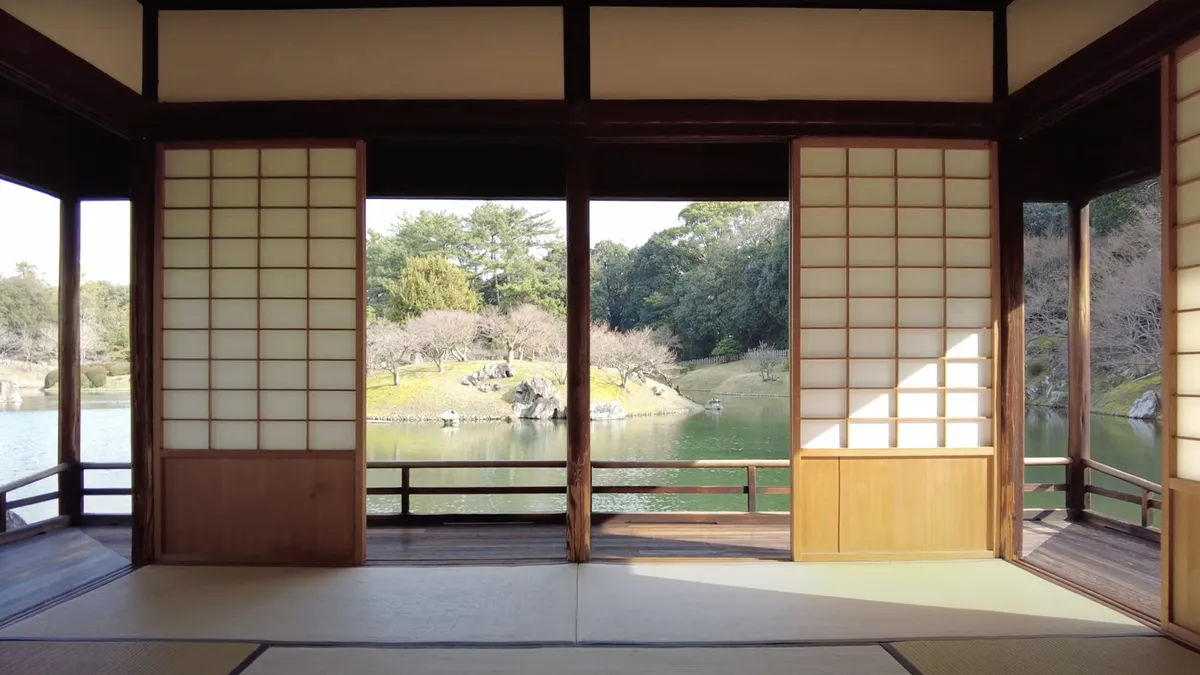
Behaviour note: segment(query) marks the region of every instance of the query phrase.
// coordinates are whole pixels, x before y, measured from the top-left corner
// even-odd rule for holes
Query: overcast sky
[[[12,275],[18,262],[32,262],[50,283],[57,285],[59,208],[57,198],[0,180],[0,275]],[[81,267],[85,279],[129,283],[129,205],[127,201],[84,202],[81,225]],[[653,233],[676,224],[678,213],[687,202],[614,202],[591,203],[591,243],[609,239],[631,246],[643,243]],[[483,202],[463,200],[393,200],[373,199],[367,201],[366,218],[368,229],[385,231],[404,214],[418,214],[421,210],[444,211],[464,215]],[[565,201],[514,201],[502,203],[520,206],[534,212],[543,212],[561,228],[565,226]]]

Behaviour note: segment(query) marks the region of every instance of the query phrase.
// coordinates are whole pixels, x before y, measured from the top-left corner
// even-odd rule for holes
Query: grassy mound
[[[755,363],[750,361],[743,360],[735,362],[702,367],[675,378],[673,383],[684,391],[703,391],[715,394],[755,396],[787,396],[789,392],[788,371],[778,371],[779,380],[764,382]]]
[[[514,377],[488,381],[502,384],[499,391],[485,392],[460,384],[461,378],[482,368],[488,361],[446,362],[444,373],[438,373],[434,364],[428,362],[402,368],[398,384],[394,384],[391,373],[375,373],[368,378],[366,389],[367,419],[381,421],[417,421],[437,419],[446,409],[455,409],[464,420],[489,420],[502,419],[511,413],[514,389],[525,379],[539,375],[555,383],[556,388],[565,396],[565,386],[554,379],[566,373],[563,364],[517,361],[513,363]],[[665,390],[662,396],[655,396],[650,388],[654,383],[648,380],[645,386],[631,381],[628,391],[621,389],[615,375],[593,368],[591,374],[591,397],[593,402],[619,401],[629,415],[651,415],[694,410],[700,408],[697,404],[677,394],[666,385],[659,385]]]
[[[1110,388],[1099,383],[1095,385],[1093,391],[1092,410],[1097,413],[1120,416],[1126,416],[1134,402],[1146,391],[1160,388],[1162,383],[1161,373],[1136,380],[1120,383]]]

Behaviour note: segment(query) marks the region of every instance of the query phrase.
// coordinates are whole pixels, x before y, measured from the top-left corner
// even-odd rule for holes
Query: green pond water
[[[592,423],[593,457],[599,460],[785,459],[788,454],[788,400],[780,398],[723,398],[725,410]],[[562,460],[566,453],[566,425],[561,422],[524,422],[518,423],[478,423],[447,430],[435,424],[369,425],[367,435],[370,460]],[[31,396],[18,408],[9,407],[0,412],[0,484],[55,464],[56,399]],[[1096,415],[1092,418],[1092,451],[1094,459],[1156,482],[1161,482],[1160,427],[1154,423]],[[85,396],[81,427],[84,461],[129,461],[130,410],[127,396]],[[414,486],[563,485],[566,473],[560,469],[435,469],[413,471]],[[413,512],[539,512],[564,510],[564,497],[556,495],[500,495],[494,496],[414,496]],[[595,495],[595,511],[746,510],[746,497],[738,495]],[[595,470],[594,484],[741,485],[746,478],[744,470],[698,469]],[[1065,456],[1066,422],[1062,411],[1031,409],[1027,416],[1027,456]],[[98,513],[128,513],[129,499],[118,497],[89,497],[86,509]],[[128,487],[128,471],[88,472],[88,487]],[[1139,507],[1092,496],[1093,509],[1136,521]],[[1038,467],[1027,471],[1028,482],[1064,482],[1063,467]],[[1063,506],[1062,493],[1026,494],[1026,508]],[[399,496],[372,497],[368,508],[374,513],[399,511]],[[399,471],[371,471],[367,480],[372,486],[400,485]],[[760,469],[759,485],[785,485],[787,469]],[[787,495],[762,495],[758,501],[760,510],[786,510]],[[52,515],[52,503],[26,508],[22,515],[31,520]],[[1130,489],[1114,479],[1094,474],[1093,482],[1107,487]],[[53,479],[37,486],[39,492],[52,489]]]

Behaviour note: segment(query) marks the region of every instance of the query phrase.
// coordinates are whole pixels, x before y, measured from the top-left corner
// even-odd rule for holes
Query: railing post
[[[753,513],[757,512],[757,467],[751,465],[746,467],[747,475],[747,504],[749,513]]]
[[[7,493],[0,493],[0,533],[3,533],[7,531],[7,514],[8,510],[7,503]]]
[[[1068,325],[1068,452],[1071,462],[1067,470],[1067,510],[1069,520],[1081,520],[1088,506],[1086,458],[1090,455],[1090,391],[1091,385],[1090,352],[1090,206],[1086,201],[1072,199],[1069,204],[1068,242],[1069,256]]]
[[[401,468],[402,475],[401,496],[401,513],[402,517],[407,517],[411,514],[410,473],[410,468]]]
[[[1149,510],[1150,512],[1150,492],[1142,487],[1141,492],[1141,526],[1147,529],[1150,525]]]

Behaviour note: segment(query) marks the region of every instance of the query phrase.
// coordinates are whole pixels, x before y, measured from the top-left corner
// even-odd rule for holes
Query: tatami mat
[[[900,664],[878,646],[851,647],[683,649],[577,648],[480,650],[345,648],[316,649],[270,648],[245,671],[245,675],[394,675],[400,673],[418,673],[426,675],[609,675],[616,673],[657,675],[909,675]]]
[[[776,642],[799,641],[885,641],[904,638],[1135,634],[1150,633],[1148,628],[1108,608],[1002,561],[962,561],[958,562],[789,564],[688,564],[588,565],[580,568],[578,633],[581,641],[607,643]]]
[[[1162,638],[1070,638],[1048,639],[947,641],[896,643],[893,647],[923,675],[1044,675],[1127,675],[1143,673],[1157,675],[1195,675],[1200,672],[1200,655]]]
[[[575,569],[570,565],[499,567],[374,567],[331,569],[151,566],[0,631],[0,637],[99,639],[202,639],[283,642],[417,642],[536,643],[568,642],[575,640]]]
[[[183,639],[238,640],[286,643],[517,644],[745,644],[899,640],[903,639],[1147,634],[1152,631],[1135,621],[1002,561],[851,564],[752,563],[442,567],[373,567],[344,569],[148,567],[2,630],[0,637],[71,639]]]
[[[227,675],[240,665],[259,646],[254,644],[216,643],[200,643],[38,642],[0,642],[0,675]]]

